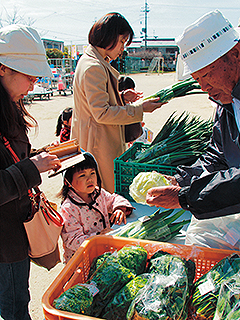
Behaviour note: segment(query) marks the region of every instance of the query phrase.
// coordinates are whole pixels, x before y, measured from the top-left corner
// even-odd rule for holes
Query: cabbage
[[[155,187],[170,185],[170,182],[161,174],[154,171],[150,172],[141,172],[134,178],[132,183],[129,187],[129,193],[132,198],[138,203],[146,204],[146,196],[147,192],[150,188]]]

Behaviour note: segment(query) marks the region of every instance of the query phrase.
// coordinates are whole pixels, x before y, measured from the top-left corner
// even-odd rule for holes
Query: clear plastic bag
[[[189,225],[187,229],[186,234],[185,244],[189,245],[193,245],[211,248],[225,249],[230,250],[240,250],[240,214],[235,214],[217,218],[198,220],[193,216]]]
[[[90,290],[89,287],[83,284],[78,284],[63,292],[58,298],[53,301],[53,306],[57,309],[61,310],[75,313],[80,314],[85,314],[90,315],[91,313],[91,308],[93,300],[93,295]]]
[[[164,256],[157,258],[157,264],[152,271],[156,272],[158,273],[152,273],[152,276],[144,288],[139,291],[129,308],[127,315],[127,320],[136,319],[141,319],[152,320],[165,319],[180,320],[187,319],[187,310],[186,306],[189,295],[189,290],[187,273],[183,263],[184,262],[175,257],[169,269],[169,263],[165,260],[169,258],[166,254]]]
[[[217,303],[217,307],[214,316],[213,320],[219,320],[240,319],[240,276],[239,271],[238,273],[222,284],[220,290],[218,299]]]
[[[212,319],[216,310],[217,302],[219,296],[219,292],[222,284],[223,283],[238,273],[240,268],[240,258],[238,254],[234,253],[235,254],[230,255],[220,261],[211,269],[194,283],[193,287],[191,300],[189,306],[190,313],[193,319]]]
[[[125,285],[134,278],[138,274],[142,273],[146,269],[147,255],[147,251],[143,247],[139,246],[126,246],[106,257],[103,257],[103,262],[94,272],[88,282],[93,282],[96,286],[99,291],[98,293],[94,298],[92,306],[92,316],[98,317],[102,314],[103,310],[110,301],[112,300],[116,293],[120,291],[124,285]]]
[[[126,315],[129,307],[131,303],[139,291],[141,289],[144,287],[151,276],[150,274],[141,274],[133,279],[124,286],[114,297],[112,301],[108,304],[104,310],[103,318],[109,320],[119,320],[126,319]]]

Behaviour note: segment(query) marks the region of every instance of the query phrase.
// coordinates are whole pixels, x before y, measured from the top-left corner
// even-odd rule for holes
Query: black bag
[[[140,137],[143,133],[143,130],[141,122],[136,122],[138,123],[128,124],[130,125],[125,125],[125,141],[126,143],[131,142],[135,140]]]
[[[135,140],[143,134],[143,130],[141,122],[138,122],[136,123],[125,125],[125,141],[126,143],[131,142]],[[122,99],[121,99],[118,91],[113,80],[111,72],[109,72],[110,79],[114,90],[117,98],[118,99],[120,104],[122,103]]]

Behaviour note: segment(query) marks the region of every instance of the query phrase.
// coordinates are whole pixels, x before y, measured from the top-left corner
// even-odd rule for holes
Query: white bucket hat
[[[36,30],[28,26],[16,24],[14,24],[0,29],[0,63],[12,69],[25,74],[38,77],[52,77],[52,73],[47,61],[46,56],[45,50],[39,35]]]
[[[183,34],[176,39],[176,42],[180,49],[180,56],[184,65],[184,70],[183,75],[189,75],[194,72],[197,71],[210,64],[222,56],[235,46],[239,40],[239,35],[228,20],[217,10],[216,10],[204,15],[184,30]]]

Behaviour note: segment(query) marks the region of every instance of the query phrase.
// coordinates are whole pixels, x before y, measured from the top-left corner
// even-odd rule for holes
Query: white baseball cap
[[[28,26],[16,24],[13,24],[0,29],[0,63],[16,71],[29,75],[39,77],[52,77],[52,73],[46,58],[46,55],[44,47],[38,32],[34,29]]]
[[[222,56],[235,46],[239,40],[239,35],[228,20],[224,17],[220,11],[216,10],[204,15],[184,30],[184,32],[175,40],[180,50],[180,56],[184,65],[183,75],[189,75],[196,71],[197,71],[210,64]]]

